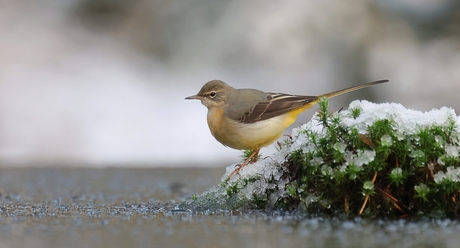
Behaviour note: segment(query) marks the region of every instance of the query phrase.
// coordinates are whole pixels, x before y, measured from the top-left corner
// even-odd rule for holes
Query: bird
[[[388,80],[379,80],[315,96],[295,95],[280,93],[265,92],[257,89],[237,89],[220,80],[211,80],[203,85],[197,94],[184,98],[200,100],[203,105],[207,107],[207,123],[212,134],[218,142],[228,147],[239,150],[248,150],[252,151],[245,161],[242,163],[230,174],[229,179],[250,163],[257,162],[260,149],[269,145],[281,137],[285,129],[287,128],[297,119],[298,115],[310,108],[320,101],[323,97],[330,98],[353,91],[379,84],[388,82]]]

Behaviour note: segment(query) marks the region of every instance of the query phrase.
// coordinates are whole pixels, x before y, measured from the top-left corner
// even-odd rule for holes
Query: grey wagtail
[[[206,83],[196,95],[187,97],[184,99],[198,99],[208,108],[207,119],[209,128],[213,136],[221,143],[225,146],[240,150],[252,150],[250,156],[236,169],[231,173],[229,178],[231,177],[250,162],[255,163],[258,159],[258,154],[261,148],[269,145],[278,139],[283,134],[284,130],[292,124],[300,113],[310,108],[319,101],[322,97],[331,98],[346,93],[368,87],[374,85],[388,82],[388,80],[380,80],[320,95],[316,96],[307,96],[265,92],[254,89],[235,89],[224,82],[219,80],[213,80]]]

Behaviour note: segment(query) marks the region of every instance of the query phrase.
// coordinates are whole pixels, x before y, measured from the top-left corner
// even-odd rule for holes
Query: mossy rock
[[[200,210],[207,209],[269,209],[300,210],[315,214],[397,218],[409,216],[449,217],[454,218],[460,214],[460,170],[459,141],[460,119],[452,109],[446,107],[428,112],[423,112],[406,109],[402,105],[393,103],[376,104],[365,101],[353,101],[347,111],[329,113],[327,99],[321,99],[320,108],[311,121],[298,128],[293,129],[291,137],[278,144],[278,152],[255,163],[242,168],[238,174],[227,178],[237,165],[229,165],[220,185],[180,205],[179,208]]]

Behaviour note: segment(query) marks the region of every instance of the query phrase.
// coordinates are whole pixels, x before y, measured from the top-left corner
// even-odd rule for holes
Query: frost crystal
[[[434,179],[435,183],[440,183],[444,180],[445,176],[445,173],[442,171],[437,172],[434,176]]]
[[[421,158],[425,156],[424,152],[421,150],[415,150],[411,152],[410,156],[413,158]]]
[[[443,147],[445,146],[445,142],[443,138],[441,136],[437,135],[435,137],[435,141],[437,145],[438,143],[439,147]]]
[[[392,140],[391,136],[390,136],[386,134],[382,136],[381,139],[381,143],[383,146],[390,147],[392,144],[393,143]]]
[[[428,186],[422,183],[421,183],[418,185],[414,186],[415,191],[422,195],[426,195],[430,190],[430,188],[428,188]]]
[[[394,168],[391,172],[392,175],[397,176],[402,175],[402,170],[399,166],[398,168]]]
[[[442,156],[437,159],[437,163],[440,165],[445,165],[444,160],[442,160],[446,157]]]
[[[449,145],[447,147],[446,145],[445,151],[446,149],[446,154],[448,157],[452,157],[456,158],[459,157],[459,151],[457,146]]]
[[[346,148],[346,144],[345,144],[342,142],[337,142],[339,143],[335,143],[333,147],[335,150],[341,153],[345,153],[344,152]]]
[[[364,182],[363,186],[363,190],[362,194],[365,195],[369,195],[373,193],[375,188],[374,184],[370,181],[365,181],[367,182]]]
[[[360,167],[365,164],[369,164],[370,162],[374,160],[376,153],[374,150],[359,150],[357,155],[350,152],[348,152],[346,156],[346,160],[348,164],[352,164],[358,167]]]
[[[374,184],[370,181],[366,181],[363,185],[363,189],[368,190],[374,190]]]
[[[331,171],[332,173],[332,168],[330,166],[324,165],[321,168],[321,173],[326,176],[330,176],[332,174]]]
[[[322,157],[314,157],[310,162],[312,166],[318,166],[324,163],[324,161]]]
[[[446,172],[441,171],[437,172],[434,176],[434,179],[435,183],[442,183],[444,180],[454,182],[460,182],[460,166],[459,168],[455,168],[452,166],[448,166]]]

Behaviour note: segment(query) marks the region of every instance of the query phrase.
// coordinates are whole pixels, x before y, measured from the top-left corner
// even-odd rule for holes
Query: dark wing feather
[[[264,120],[269,119],[273,117],[281,115],[306,105],[307,104],[317,101],[318,97],[316,96],[305,96],[293,95],[278,93],[267,93],[267,100],[260,102],[250,110],[238,119],[239,122],[246,123],[253,123]]]

